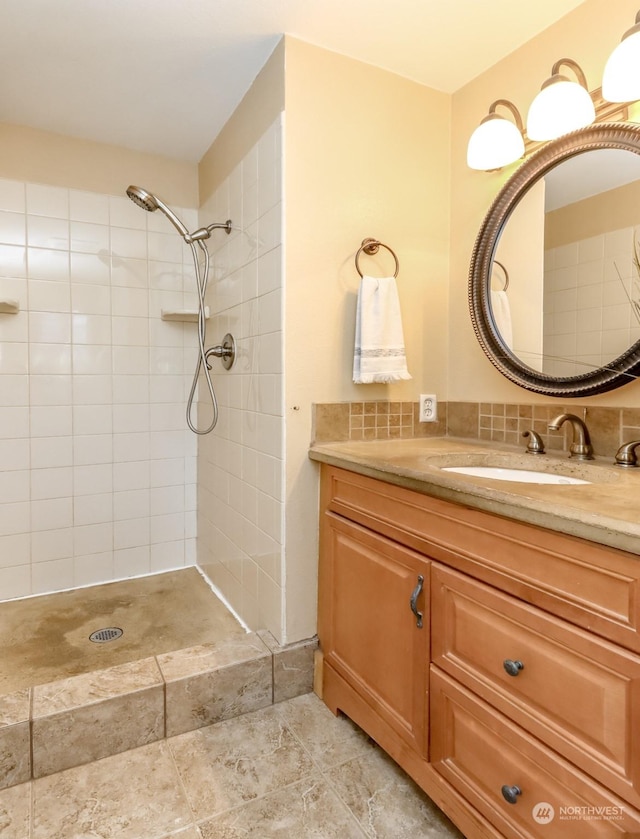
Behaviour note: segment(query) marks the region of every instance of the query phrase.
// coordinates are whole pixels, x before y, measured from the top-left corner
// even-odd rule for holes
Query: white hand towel
[[[386,383],[411,379],[407,367],[399,301],[395,277],[375,278],[363,276],[359,287],[357,303],[355,345],[353,372],[353,382],[358,383]]]
[[[505,291],[501,290],[497,291],[492,290],[490,299],[493,317],[497,328],[504,342],[509,349],[512,349],[513,342],[512,329],[512,321],[509,300]]]

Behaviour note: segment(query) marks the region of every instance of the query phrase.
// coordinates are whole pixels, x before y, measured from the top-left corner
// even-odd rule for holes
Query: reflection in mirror
[[[599,148],[569,156],[532,183],[510,213],[498,237],[490,284],[490,310],[503,344],[530,370],[553,377],[574,377],[611,364],[640,339],[640,154],[624,149]],[[502,290],[503,268],[509,273],[508,292]]]

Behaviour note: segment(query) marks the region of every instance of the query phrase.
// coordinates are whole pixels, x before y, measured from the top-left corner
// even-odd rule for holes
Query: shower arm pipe
[[[213,223],[205,227],[200,228],[192,233],[191,234],[187,233],[184,237],[186,242],[189,244],[210,238],[213,230],[218,229],[224,229],[228,236],[231,232],[232,228],[232,220],[228,219],[225,223]]]

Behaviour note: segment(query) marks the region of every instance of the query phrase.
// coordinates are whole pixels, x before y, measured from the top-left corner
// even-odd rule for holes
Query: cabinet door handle
[[[524,664],[518,660],[505,659],[503,663],[503,666],[505,670],[510,676],[517,677],[522,669],[524,668]]]
[[[416,587],[413,592],[410,599],[410,606],[412,611],[416,618],[416,624],[417,628],[423,628],[423,613],[417,609],[417,600],[423,589],[424,578],[422,575],[418,575]]]
[[[510,786],[508,785],[503,785],[501,789],[502,794],[506,801],[511,804],[517,804],[517,799],[522,793],[521,789],[515,785]]]

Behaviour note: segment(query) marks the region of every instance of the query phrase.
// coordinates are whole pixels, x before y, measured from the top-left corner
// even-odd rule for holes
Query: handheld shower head
[[[212,382],[209,373],[210,366],[206,357],[213,351],[205,349],[206,331],[205,296],[209,274],[210,256],[206,243],[215,229],[223,229],[230,235],[232,228],[231,218],[223,223],[214,223],[190,233],[176,215],[157,196],[138,186],[130,185],[126,191],[127,196],[138,206],[148,212],[159,210],[165,215],[178,231],[184,240],[191,248],[194,264],[198,297],[198,341],[199,355],[187,404],[186,418],[189,427],[195,434],[206,434],[215,427],[218,417],[218,406]],[[213,418],[209,426],[203,429],[196,426],[191,418],[192,408],[201,371],[203,371],[210,397],[213,411]],[[202,256],[202,265],[199,259],[199,248]]]
[[[142,188],[132,185],[130,185],[126,191],[127,196],[137,205],[149,212],[153,212],[158,209],[158,205],[153,195]]]
[[[153,212],[159,209],[169,220],[178,231],[185,241],[190,242],[189,234],[185,226],[166,204],[156,196],[144,189],[134,185],[130,185],[126,191],[127,196],[137,205],[149,212]]]

